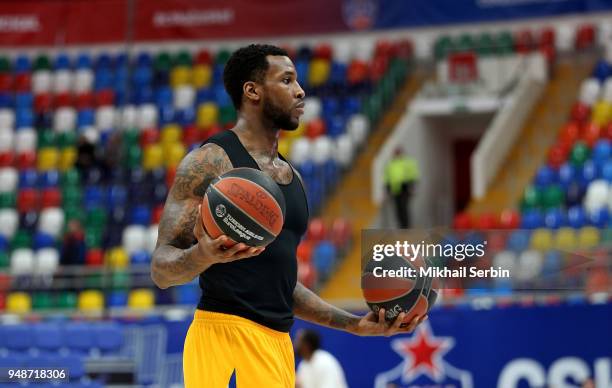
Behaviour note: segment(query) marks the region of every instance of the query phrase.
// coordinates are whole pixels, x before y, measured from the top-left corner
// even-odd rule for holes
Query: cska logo
[[[401,338],[391,341],[391,348],[404,359],[401,363],[391,370],[378,374],[375,380],[375,388],[386,388],[390,386],[400,388],[411,387],[445,388],[450,386],[460,388],[473,388],[473,382],[471,373],[454,367],[444,360],[444,356],[454,347],[454,339],[450,337],[436,337],[433,333],[429,323],[425,322],[417,327],[413,335],[407,338]]]

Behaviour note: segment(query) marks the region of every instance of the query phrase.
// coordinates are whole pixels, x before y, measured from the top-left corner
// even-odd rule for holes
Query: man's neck
[[[240,114],[238,121],[232,130],[237,134],[242,143],[250,154],[254,156],[262,156],[273,160],[277,157],[278,151],[278,138],[280,134],[280,130],[275,130],[261,121],[260,119],[255,117],[251,118],[244,114]]]

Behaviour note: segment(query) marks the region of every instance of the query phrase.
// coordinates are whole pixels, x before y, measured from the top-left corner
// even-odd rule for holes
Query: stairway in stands
[[[347,175],[343,179],[321,213],[327,219],[332,219],[339,216],[349,219],[353,226],[353,243],[349,252],[327,284],[320,293],[323,298],[341,306],[349,307],[364,307],[364,304],[355,305],[353,301],[361,301],[360,280],[360,233],[362,229],[368,228],[378,213],[379,209],[371,200],[371,168],[372,162],[386,139],[402,116],[409,102],[415,95],[430,76],[429,69],[417,67],[397,96],[393,104],[385,114],[375,129]]]
[[[547,157],[547,151],[555,141],[558,131],[567,120],[567,116],[572,104],[576,100],[581,81],[585,79],[592,69],[596,58],[591,53],[564,58],[560,58],[553,72],[552,77],[534,110],[529,117],[521,133],[503,165],[503,169],[499,171],[485,197],[479,200],[472,199],[468,207],[468,213],[477,214],[488,212],[496,213],[505,208],[514,208],[519,202],[524,189],[532,179],[537,169]]]

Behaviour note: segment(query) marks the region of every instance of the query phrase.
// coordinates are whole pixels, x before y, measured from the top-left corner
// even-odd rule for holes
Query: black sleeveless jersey
[[[288,185],[278,184],[285,197],[286,215],[282,230],[277,237],[260,255],[228,263],[214,264],[200,275],[199,282],[203,294],[198,305],[198,309],[235,315],[243,317],[278,331],[288,332],[293,324],[293,294],[297,279],[297,267],[296,248],[306,230],[309,216],[305,191],[294,169],[292,181]],[[241,167],[259,168],[256,162],[247,151],[233,131],[227,130],[213,136],[204,142],[217,144],[225,150],[234,168]],[[279,154],[280,159],[285,159]]]

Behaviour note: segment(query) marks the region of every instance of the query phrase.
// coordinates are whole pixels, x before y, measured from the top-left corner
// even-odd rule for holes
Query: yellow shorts
[[[185,341],[183,359],[184,382],[186,388],[227,388],[230,377],[235,369],[237,388],[295,388],[295,369],[293,349],[289,334],[271,329],[244,318],[226,314],[196,310],[193,322],[190,326]]]

